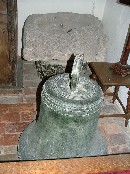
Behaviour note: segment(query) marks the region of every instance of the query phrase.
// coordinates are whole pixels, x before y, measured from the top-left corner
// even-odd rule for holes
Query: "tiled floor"
[[[130,153],[130,128],[124,126],[124,119],[122,118],[103,118],[99,120],[99,124],[98,127],[100,131],[104,136],[106,140],[108,147],[108,154],[112,154],[125,153]]]
[[[130,153],[130,129],[129,127],[125,127],[125,120],[122,118],[101,118],[100,120],[99,118],[98,128],[99,130],[106,140],[108,148],[108,154],[109,154]],[[34,69],[34,63],[30,62],[25,62],[24,65],[24,81],[23,83],[24,87],[23,92],[23,96],[22,101],[25,102],[34,101],[35,103],[36,97],[36,91],[38,91],[37,88],[40,88],[41,91],[41,87],[39,86],[40,80],[37,75],[36,71]],[[102,113],[109,113],[109,114],[114,113],[118,113],[121,111],[120,110],[117,105],[112,103],[111,100],[113,98],[109,97],[105,97],[103,106],[102,111]],[[2,161],[17,160],[17,155],[15,154],[7,154],[9,155],[1,156],[0,155],[0,160]]]
[[[130,153],[130,128],[128,124],[128,127],[125,127],[125,119],[120,117],[109,117],[107,118],[103,118],[99,119],[98,128],[102,134],[105,138],[108,146],[108,154],[113,154],[126,153]],[[105,97],[104,100],[103,108],[102,109],[102,113],[112,114],[117,113],[122,113],[122,112],[116,104],[116,101],[114,105],[112,102],[112,97]]]

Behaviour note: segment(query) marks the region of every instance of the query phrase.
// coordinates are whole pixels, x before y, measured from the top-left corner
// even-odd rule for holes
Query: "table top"
[[[103,85],[110,86],[126,86],[130,87],[130,75],[129,75],[125,77],[120,76],[122,75],[117,74],[110,68],[113,63],[103,62],[90,62],[90,64],[89,64],[92,69],[95,73],[98,78]]]

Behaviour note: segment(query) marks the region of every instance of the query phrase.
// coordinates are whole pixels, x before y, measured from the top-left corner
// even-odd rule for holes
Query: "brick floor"
[[[34,119],[35,119],[37,107],[36,102],[40,104],[40,93],[42,89],[42,85],[40,84],[41,80],[38,76],[36,71],[34,67],[34,62],[24,62],[24,66],[23,68],[24,72],[23,77],[23,87],[21,91],[23,92],[19,93],[11,94],[6,95],[0,94],[0,161],[7,161],[18,160],[17,153],[16,155],[17,149],[18,139],[23,129]],[[100,120],[99,118],[98,128],[99,130],[106,140],[108,147],[108,154],[129,153],[130,153],[130,129],[129,127],[125,127],[125,123],[123,118],[101,118]],[[107,113],[109,114],[114,113],[118,113],[121,111],[120,110],[117,105],[112,103],[111,97],[105,97],[103,106],[102,111],[102,113]],[[3,106],[6,106],[3,104],[8,104],[8,108]],[[12,144],[9,143],[12,142]]]

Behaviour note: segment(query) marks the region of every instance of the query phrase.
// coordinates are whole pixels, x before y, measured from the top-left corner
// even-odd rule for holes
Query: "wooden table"
[[[89,66],[92,72],[92,79],[97,80],[97,81],[101,87],[105,95],[109,95],[113,96],[113,104],[117,98],[124,112],[124,114],[120,114],[104,115],[100,115],[100,118],[107,117],[121,117],[125,118],[125,126],[129,125],[128,124],[129,118],[130,120],[130,75],[126,76],[127,77],[122,77],[122,76],[117,74],[110,68],[112,64],[113,63],[103,62],[91,62],[90,61]],[[124,86],[128,88],[129,88],[128,93],[127,104],[126,108],[123,104],[121,100],[118,95],[118,93],[120,86]],[[107,89],[112,86],[115,86],[114,91],[115,92],[111,93],[106,92]]]

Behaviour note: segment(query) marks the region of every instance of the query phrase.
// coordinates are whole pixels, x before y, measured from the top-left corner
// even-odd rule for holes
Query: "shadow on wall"
[[[39,116],[40,110],[41,100],[41,96],[42,88],[47,79],[49,79],[49,77],[44,77],[40,83],[39,83],[36,93],[36,110],[37,112],[36,119],[37,121]]]
[[[42,88],[44,84],[46,81],[47,80],[53,75],[49,76],[43,76],[43,78],[41,82],[39,83],[36,93],[36,109],[37,111],[36,120],[38,120],[40,110],[41,100],[41,96]],[[67,64],[65,68],[65,73],[69,73],[70,74],[71,73],[74,60],[75,57],[73,53],[67,62]]]

